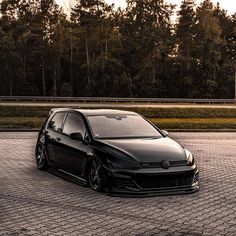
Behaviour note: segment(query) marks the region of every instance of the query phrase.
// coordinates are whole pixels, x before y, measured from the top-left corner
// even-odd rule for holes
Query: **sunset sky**
[[[225,9],[230,13],[228,14],[234,14],[236,11],[236,0],[213,0],[211,1],[215,3],[219,2],[221,7]],[[126,6],[126,1],[124,0],[105,0],[109,3],[114,3],[118,8],[119,6],[123,8]],[[74,2],[74,0],[55,0],[67,9],[69,8],[69,2]],[[181,2],[181,0],[165,0],[168,2],[175,4],[179,6]],[[198,4],[204,0],[196,0],[197,5]]]

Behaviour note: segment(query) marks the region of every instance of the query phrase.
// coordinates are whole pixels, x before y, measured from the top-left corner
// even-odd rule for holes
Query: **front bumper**
[[[107,170],[108,178],[108,190],[109,194],[118,196],[122,195],[131,196],[146,196],[163,195],[180,194],[196,192],[199,188],[199,184],[198,180],[199,174],[196,165],[191,167],[187,166],[169,168],[168,170],[161,168],[145,168],[137,170],[117,170],[113,169]]]

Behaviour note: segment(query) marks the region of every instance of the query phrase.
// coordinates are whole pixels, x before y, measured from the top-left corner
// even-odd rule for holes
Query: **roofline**
[[[127,115],[132,114],[138,115],[138,113],[131,111],[122,110],[112,109],[85,109],[69,108],[54,108],[49,111],[49,115],[50,115],[56,112],[68,112],[73,111],[78,112],[83,115],[86,116],[95,115],[106,115],[106,112],[111,115],[113,114],[112,111],[114,111],[114,115],[119,113],[120,111],[122,115],[123,114],[127,113]],[[91,112],[92,113],[94,112],[94,114],[89,114],[87,114],[91,111]],[[101,113],[99,114],[99,111],[101,111]],[[103,113],[102,111],[104,111],[104,114]],[[98,114],[95,113],[97,112]],[[110,110],[110,114],[109,112]]]
[[[55,112],[66,111],[76,110],[72,108],[54,108],[49,111],[49,115],[50,115]]]

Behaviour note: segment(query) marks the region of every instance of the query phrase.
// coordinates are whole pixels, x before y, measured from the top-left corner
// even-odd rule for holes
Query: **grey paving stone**
[[[0,235],[81,235],[141,235],[145,236],[156,235],[192,236],[209,235],[219,235],[236,236],[236,230],[236,133],[169,133],[172,137],[193,152],[200,171],[200,191],[194,194],[145,198],[133,198],[111,197],[97,193],[88,188],[81,187],[48,173],[37,170],[34,159],[34,147],[36,140],[36,133],[0,133]]]

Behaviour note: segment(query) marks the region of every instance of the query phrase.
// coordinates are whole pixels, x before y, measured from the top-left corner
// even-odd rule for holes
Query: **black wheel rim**
[[[90,171],[90,176],[89,174],[90,179],[90,183],[92,188],[97,190],[97,189],[101,188],[102,181],[101,174],[101,169],[102,167],[99,161],[97,160],[93,160],[91,164]]]
[[[37,163],[39,167],[43,166],[44,163],[46,159],[45,152],[45,148],[44,144],[40,143],[38,145],[36,159]]]

